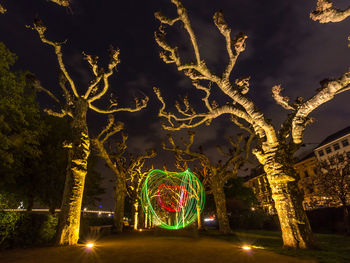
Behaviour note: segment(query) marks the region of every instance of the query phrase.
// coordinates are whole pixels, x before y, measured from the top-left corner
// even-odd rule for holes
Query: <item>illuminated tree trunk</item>
[[[116,179],[115,200],[114,224],[116,231],[116,232],[121,233],[123,230],[123,224],[125,201],[126,185],[126,181],[123,174],[119,174]]]
[[[149,220],[148,208],[146,205],[145,209],[145,213],[144,211],[145,217],[145,218],[144,224],[145,222],[144,226],[146,230],[148,228]]]
[[[315,247],[315,242],[308,219],[302,205],[303,197],[298,187],[298,177],[292,166],[292,161],[288,158],[283,158],[282,154],[276,157],[276,152],[272,152],[266,160],[264,167],[272,192],[272,197],[274,201],[280,223],[284,245],[284,247],[303,248],[310,248]]]
[[[58,244],[63,245],[72,245],[77,244],[79,237],[79,233],[81,209],[83,194],[85,179],[87,172],[87,160],[90,153],[90,141],[88,135],[88,129],[86,121],[86,115],[88,108],[88,102],[82,98],[77,98],[75,105],[73,118],[71,123],[72,137],[72,142],[69,156],[69,160],[62,203],[58,231]]]
[[[139,203],[137,199],[136,199],[133,204],[134,218],[134,230],[137,230],[138,229],[139,213]]]
[[[198,229],[201,229],[202,228],[201,219],[201,213],[200,208],[198,204],[198,202],[196,207],[197,213],[197,225]]]
[[[221,184],[218,180],[214,180],[214,176],[213,179],[211,186],[212,192],[213,192],[214,200],[216,208],[217,218],[219,225],[219,231],[224,234],[229,234],[231,231],[227,214],[226,201],[224,190]]]

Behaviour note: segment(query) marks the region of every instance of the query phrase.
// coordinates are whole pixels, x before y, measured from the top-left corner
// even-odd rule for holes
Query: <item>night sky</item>
[[[134,106],[133,96],[141,97],[145,94],[151,97],[147,108],[137,113],[117,113],[116,119],[125,123],[125,129],[129,134],[129,152],[136,153],[152,147],[160,149],[160,142],[168,132],[162,130],[157,114],[160,106],[152,90],[154,86],[159,87],[170,108],[176,100],[188,95],[192,103],[200,108],[200,98],[188,79],[178,72],[174,64],[165,65],[158,55],[159,49],[154,40],[153,33],[159,25],[153,15],[155,11],[162,10],[164,14],[174,17],[176,13],[175,6],[168,0],[153,0],[149,1],[133,0],[124,1],[112,0],[72,0],[71,10],[43,0],[2,0],[1,2],[8,10],[6,14],[0,16],[1,39],[10,50],[19,56],[16,69],[28,70],[37,75],[43,86],[59,95],[57,61],[52,47],[42,44],[36,32],[26,29],[25,25],[31,25],[35,15],[39,16],[47,26],[47,36],[50,40],[59,41],[69,40],[63,48],[64,61],[80,92],[85,92],[87,85],[92,78],[89,66],[83,59],[81,52],[99,56],[99,63],[106,67],[109,60],[107,51],[110,45],[121,48],[121,63],[117,67],[117,72],[110,78],[111,90],[117,98],[120,106]],[[287,112],[273,101],[271,95],[271,86],[278,84],[282,84],[283,94],[294,100],[298,95],[307,98],[313,95],[315,90],[320,87],[319,82],[326,78],[338,77],[349,68],[350,54],[347,38],[349,34],[350,20],[333,24],[319,24],[309,19],[309,14],[316,4],[316,0],[302,1],[258,0],[183,0],[183,4],[188,9],[192,25],[198,38],[201,54],[205,58],[210,69],[217,73],[221,73],[228,60],[223,36],[219,33],[212,21],[213,12],[222,9],[234,35],[242,31],[248,35],[246,51],[240,55],[233,72],[232,79],[251,76],[249,94],[264,113],[278,127],[285,118]],[[305,143],[318,143],[328,135],[350,125],[350,92],[341,95],[316,110],[312,115],[316,120],[305,132]],[[225,143],[224,138],[238,132],[227,116],[223,116],[213,121],[211,125],[196,128],[196,145],[203,145],[204,150],[214,159],[219,158],[215,145]],[[182,56],[187,62],[194,58],[187,36],[181,26],[177,25],[169,34],[169,43],[179,45]],[[104,185],[108,188],[103,201],[104,208],[113,208],[112,184],[108,180],[114,176],[100,162],[101,171],[106,178]],[[90,111],[88,121],[91,135],[95,135],[105,124],[107,117]],[[170,169],[173,162],[169,154],[162,152],[153,163],[160,169],[165,162]],[[39,100],[43,107],[58,107],[46,95],[40,95]],[[344,8],[349,5],[349,0],[335,0],[336,7]],[[214,92],[215,99],[222,102],[227,101],[220,92]],[[300,151],[300,155],[310,151],[315,144],[311,144]],[[106,100],[99,103],[102,108],[108,101],[108,94]]]

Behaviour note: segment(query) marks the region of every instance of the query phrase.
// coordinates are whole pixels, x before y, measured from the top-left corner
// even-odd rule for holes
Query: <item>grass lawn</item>
[[[206,234],[211,236],[237,243],[246,244],[256,247],[256,249],[262,249],[285,255],[308,259],[314,259],[318,262],[343,263],[350,262],[350,237],[340,236],[342,235],[319,234],[315,234],[319,247],[317,250],[290,250],[282,248],[282,242],[281,233],[276,231],[251,230],[234,232],[237,235],[225,236],[220,235],[217,231],[209,231]]]

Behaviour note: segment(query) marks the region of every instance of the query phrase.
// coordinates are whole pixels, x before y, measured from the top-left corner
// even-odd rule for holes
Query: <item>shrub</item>
[[[10,212],[0,211],[0,247],[2,247],[2,245],[7,239],[11,239],[11,238],[14,234],[15,230],[19,220],[20,220],[20,214],[16,212]]]
[[[18,213],[18,211],[16,215],[11,223],[12,224],[11,233],[8,234],[0,245],[2,249],[3,248],[26,247],[31,246],[51,244],[54,240],[55,235],[56,231],[57,221],[58,221],[56,216],[45,214],[23,213]],[[6,224],[5,218],[10,217],[8,212],[1,212],[5,214],[3,216],[4,220],[0,222],[0,229],[4,229],[7,227],[2,224]]]

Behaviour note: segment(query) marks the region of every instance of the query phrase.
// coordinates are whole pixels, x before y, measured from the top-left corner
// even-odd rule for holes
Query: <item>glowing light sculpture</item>
[[[155,169],[148,174],[143,184],[140,197],[142,206],[145,213],[149,213],[151,214],[150,218],[156,226],[167,229],[174,230],[186,227],[197,219],[204,207],[205,199],[205,191],[199,179],[187,169],[186,171],[178,173],[174,172],[166,172],[161,170]]]

